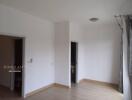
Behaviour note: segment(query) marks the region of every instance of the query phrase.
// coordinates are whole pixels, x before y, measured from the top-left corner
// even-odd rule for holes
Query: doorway
[[[74,84],[76,83],[77,79],[77,52],[78,44],[75,42],[71,42],[71,83]]]
[[[1,95],[5,97],[5,98],[9,96],[12,97],[12,96],[14,97],[15,96],[20,97],[22,96],[23,86],[23,46],[24,38],[11,36],[0,35],[0,56],[1,54],[0,59],[0,76],[3,76],[1,77],[0,78],[0,88],[1,86],[3,90],[0,90],[0,92],[4,93]]]
[[[21,95],[22,93],[22,73],[23,63],[22,65],[23,59],[22,60],[23,56],[22,58],[23,52],[23,40],[21,39],[15,39],[15,45],[14,43],[15,51],[14,49],[15,53],[14,52],[15,56],[14,54],[15,58],[14,63],[15,67],[15,71],[16,71],[14,74],[14,90]]]

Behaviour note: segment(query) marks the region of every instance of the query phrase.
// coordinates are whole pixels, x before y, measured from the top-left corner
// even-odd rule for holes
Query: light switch
[[[28,62],[28,63],[32,63],[33,61],[33,59],[31,57]]]

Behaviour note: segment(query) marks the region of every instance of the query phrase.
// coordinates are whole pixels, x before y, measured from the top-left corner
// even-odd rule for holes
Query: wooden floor
[[[19,98],[17,94],[9,92],[9,90],[8,89],[0,88],[0,100],[123,100],[123,95],[117,91],[116,87],[115,87],[111,85],[102,84],[91,82],[81,82],[80,84],[76,85],[72,85],[72,88],[70,89],[59,86],[55,86],[47,89],[47,90],[42,91],[38,93],[26,98],[26,99]]]

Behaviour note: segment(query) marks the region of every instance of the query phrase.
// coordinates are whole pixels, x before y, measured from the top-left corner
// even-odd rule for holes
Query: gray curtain
[[[122,94],[123,92],[123,29],[121,27],[121,44],[120,42],[121,46],[121,47],[120,51],[121,49],[120,54],[120,59],[121,57],[120,62],[120,75],[119,86],[119,90]]]
[[[131,100],[131,88],[132,84],[130,80],[131,80],[132,74],[132,19],[130,15],[127,16],[122,16],[123,20],[122,30],[123,28],[122,35],[122,47],[121,51],[122,49],[122,52],[121,61],[122,59],[121,64],[121,68],[122,66],[120,73],[121,78],[123,75],[123,83],[121,79],[120,81],[120,91],[124,93],[124,97],[125,99],[123,100]]]
[[[132,16],[128,16],[126,17],[126,29],[127,29],[127,35],[128,36],[127,39],[128,39],[128,75],[129,75],[129,79],[130,79],[130,87],[131,87],[131,91],[132,91]],[[131,97],[132,97],[132,94],[131,94]],[[131,92],[132,93],[132,92]]]
[[[131,16],[127,16],[126,19],[126,29],[127,33],[128,47],[128,73],[131,79],[132,73],[132,17]]]
[[[126,47],[127,51],[127,55],[126,53],[127,57],[127,60],[128,74],[130,80],[132,76],[132,17],[129,15],[126,16],[121,16],[122,21],[124,21],[124,23],[122,22],[123,25],[119,25],[123,27],[120,27],[122,31],[121,36],[121,55],[120,53],[121,58],[120,61],[121,59],[120,67],[121,65],[120,70],[120,78],[119,91],[123,93],[123,61],[124,63],[123,58],[124,54],[125,55],[123,50],[125,49],[123,48],[124,46],[126,43],[127,46],[126,45],[127,49]],[[126,35],[126,40],[125,38],[124,40],[124,35]],[[125,39],[127,42],[127,44],[126,42],[124,45]]]

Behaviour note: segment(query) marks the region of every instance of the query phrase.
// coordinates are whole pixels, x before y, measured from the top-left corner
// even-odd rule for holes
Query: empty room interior
[[[131,89],[132,91],[132,0],[0,0],[0,100],[132,100],[131,96],[132,94]]]

